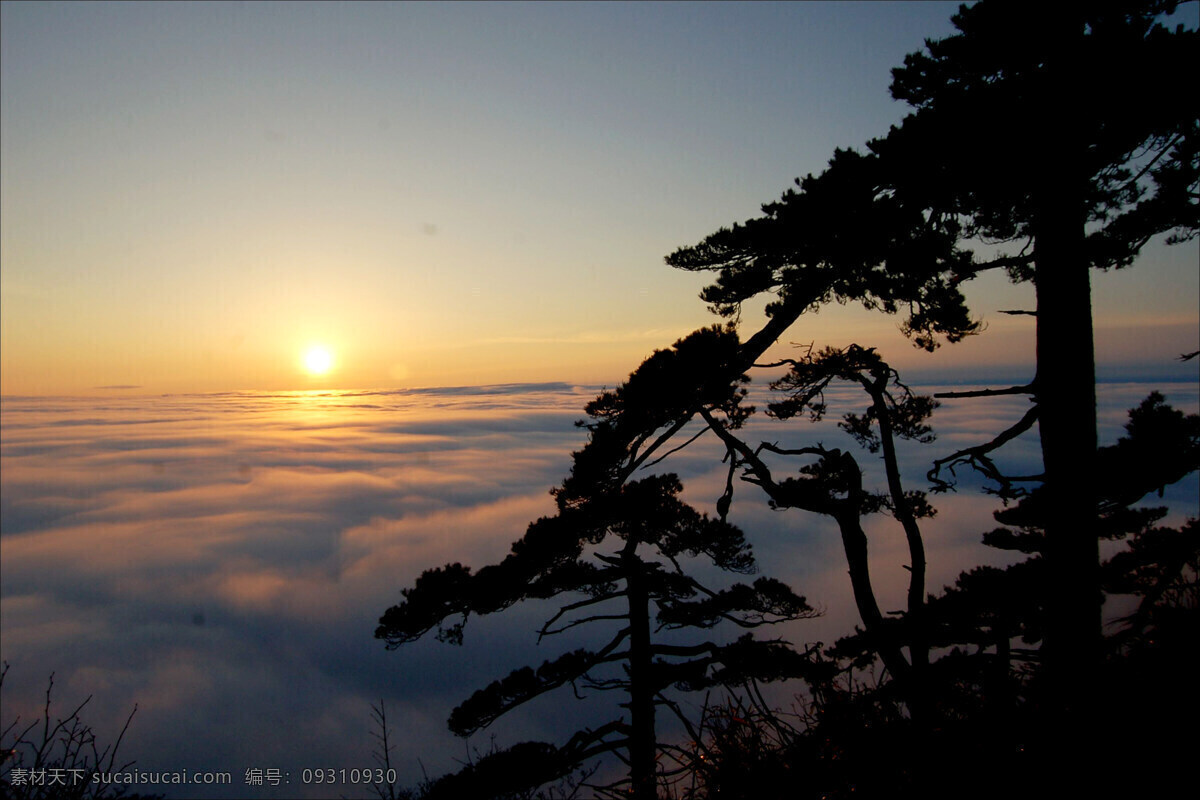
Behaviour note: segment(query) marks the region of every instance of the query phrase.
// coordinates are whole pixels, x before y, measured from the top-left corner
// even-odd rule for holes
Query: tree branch
[[[934,485],[933,491],[945,491],[953,488],[953,484],[940,478],[940,473],[944,466],[954,475],[954,466],[965,463],[1000,484],[1000,495],[1006,497],[1017,497],[1017,490],[1013,490],[1011,484],[1018,480],[1030,480],[1026,478],[1014,478],[1003,475],[987,455],[1030,429],[1039,417],[1039,405],[1033,405],[1019,421],[989,442],[959,451],[947,457],[935,460],[933,468],[928,472],[927,477]]]
[[[590,622],[604,620],[628,620],[628,614],[618,614],[614,615],[596,615],[577,619],[565,624],[557,629],[550,629],[544,626],[539,633],[539,641],[544,636],[558,634],[575,627]]]
[[[598,597],[590,598],[561,607],[551,618],[546,621],[539,632],[538,641],[540,644],[541,639],[550,632],[548,628],[565,614],[571,611],[627,595],[627,591],[623,591],[614,592]]]
[[[629,462],[622,471],[622,477],[626,478],[642,466],[643,462],[661,446],[668,441],[691,420],[693,414],[689,413],[677,421],[654,441],[642,454],[632,454]]]
[[[674,453],[683,449],[698,439],[708,431],[708,428],[702,428],[699,432],[682,444],[668,451],[658,458],[644,465],[644,468],[649,468],[659,463]]]
[[[989,389],[958,392],[948,392],[936,393],[932,396],[937,399],[956,398],[965,398],[1028,394],[1033,395],[1036,391],[1035,381],[1027,384],[999,389]]]

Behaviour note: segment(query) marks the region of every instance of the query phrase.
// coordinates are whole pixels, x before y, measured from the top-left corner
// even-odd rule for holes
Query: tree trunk
[[[655,730],[655,716],[649,614],[649,597],[645,582],[643,562],[627,547],[622,556],[626,568],[630,631],[629,684],[631,727],[629,742],[630,773],[633,800],[655,800],[657,793],[655,769],[657,744]]]
[[[906,683],[911,675],[911,668],[904,656],[897,638],[888,630],[886,621],[877,603],[870,580],[867,544],[867,538],[856,513],[842,512],[835,516],[841,534],[854,600],[865,629],[885,666],[897,680]]]
[[[906,684],[911,676],[911,666],[904,656],[898,639],[890,630],[877,602],[870,579],[867,536],[861,525],[861,505],[863,494],[861,483],[861,471],[851,455],[845,452],[840,456],[846,462],[842,468],[847,475],[858,476],[848,498],[834,515],[840,530],[855,602],[865,628],[870,635],[884,665],[898,681]]]
[[[908,695],[910,710],[915,720],[928,721],[928,692],[929,640],[925,610],[925,592],[926,558],[920,529],[903,489],[896,450],[892,423],[884,397],[886,374],[872,381],[863,379],[864,386],[870,394],[880,429],[880,438],[887,480],[895,516],[904,531],[910,554],[910,580],[907,595],[907,631],[912,670],[909,680]]]
[[[744,458],[758,478],[757,483],[779,507],[801,509],[834,517],[839,527],[855,602],[862,622],[885,666],[897,680],[907,681],[912,668],[904,656],[898,637],[891,632],[880,609],[871,584],[868,553],[868,540],[860,522],[864,495],[861,481],[861,471],[855,459],[849,453],[829,454],[822,459],[838,459],[826,466],[845,475],[851,483],[845,500],[826,499],[817,506],[804,498],[802,492],[785,491],[774,481],[768,468],[747,445],[736,438],[706,411],[700,409],[702,418],[730,450]]]
[[[1047,563],[1045,660],[1049,693],[1070,715],[1091,691],[1101,650],[1099,563],[1094,485],[1094,463],[1097,449],[1094,362],[1088,268],[1079,249],[1084,235],[1082,223],[1056,230],[1049,224],[1037,238],[1037,397],[1040,409],[1039,422],[1045,477],[1045,556]]]
[[[1082,23],[1064,22],[1062,59],[1051,72],[1042,108],[1047,134],[1038,182],[1034,220],[1037,311],[1037,368],[1036,389],[1044,472],[1046,558],[1048,571],[1045,661],[1049,695],[1066,720],[1082,713],[1093,692],[1101,649],[1101,607],[1094,470],[1097,445],[1094,356],[1089,271],[1085,250],[1086,173],[1080,123],[1082,110],[1073,106],[1080,80],[1078,55],[1083,35]]]

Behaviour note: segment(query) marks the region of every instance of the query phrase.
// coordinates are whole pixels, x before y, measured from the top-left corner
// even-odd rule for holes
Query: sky
[[[123,747],[143,770],[350,767],[370,758],[370,704],[386,700],[404,784],[452,770],[470,745],[487,748],[490,730],[466,745],[446,731],[446,715],[471,691],[515,668],[559,653],[532,643],[544,606],[471,621],[462,650],[425,640],[389,653],[372,635],[380,615],[423,570],[452,561],[491,564],[542,514],[586,434],[573,424],[601,387],[622,380],[651,351],[716,320],[697,296],[707,277],[668,269],[664,255],[758,212],[802,175],[821,170],[835,147],[860,146],[906,113],[888,94],[889,71],[928,37],[948,36],[955,3],[4,3],[0,4],[0,587],[0,660],[13,665],[4,683],[4,717],[38,715],[50,672],[63,706],[93,696],[85,717],[110,741],[135,703],[139,711]],[[1125,411],[1156,387],[1187,412],[1197,411],[1196,364],[1176,361],[1200,339],[1198,247],[1150,245],[1135,268],[1093,277],[1102,442],[1119,436]],[[892,318],[838,305],[801,319],[782,343],[875,345],[916,384],[1032,378],[1031,318],[996,312],[1033,306],[1032,291],[991,274],[966,286],[986,333],[929,355],[912,349]],[[766,570],[807,596],[825,615],[785,630],[794,642],[833,641],[857,622],[836,531],[823,520],[770,510],[755,487],[739,485],[733,510]],[[966,474],[927,526],[931,591],[998,554],[979,545],[995,505]],[[903,450],[904,476],[916,489],[932,458],[995,436],[1025,411],[1024,397],[948,402],[934,416],[937,443]],[[681,475],[687,500],[710,512],[727,476],[716,443],[702,439],[659,466]],[[533,737],[559,741],[585,718],[578,705],[552,697],[495,727],[502,744]],[[875,583],[887,609],[904,602],[904,538],[882,521],[869,529]],[[854,447],[834,430],[834,411],[821,429],[752,418],[745,434],[774,442]],[[1195,510],[1196,477],[1166,491],[1172,525]],[[1035,434],[1006,445],[1002,463],[1018,473],[1038,459]],[[332,367],[315,375],[308,357],[319,345]],[[193,787],[168,792],[179,798],[231,795]],[[831,391],[831,401],[859,410],[854,392]],[[877,461],[862,455],[869,480],[879,481]],[[293,786],[286,796],[329,794]]]
[[[696,296],[706,277],[668,269],[662,257],[732,222],[752,217],[800,176],[821,169],[836,146],[858,147],[902,118],[906,107],[888,96],[889,71],[928,37],[948,36],[954,3],[551,4],[229,3],[3,3],[0,57],[0,392],[9,396],[467,385],[531,381],[611,383],[622,379],[646,354],[715,319]],[[1196,247],[1150,247],[1136,268],[1094,280],[1100,374],[1160,368],[1200,339]],[[968,289],[973,309],[988,324],[988,334],[928,357],[906,346],[891,318],[835,307],[796,326],[795,341],[878,344],[900,366],[932,374],[1005,367],[1019,373],[1033,363],[1030,320],[997,315],[999,308],[1030,307],[1030,291],[991,275]],[[323,376],[306,372],[303,353],[319,344],[333,358]]]

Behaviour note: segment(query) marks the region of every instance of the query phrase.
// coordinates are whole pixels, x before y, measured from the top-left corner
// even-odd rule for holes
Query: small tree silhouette
[[[716,714],[709,725],[708,748],[718,756],[705,762],[698,797],[801,798],[914,795],[938,796],[945,786],[956,796],[967,786],[972,797],[1061,796],[1066,790],[1090,796],[1165,795],[1177,784],[1191,756],[1191,738],[1167,733],[1200,711],[1200,688],[1192,678],[1200,664],[1200,528],[1194,518],[1177,527],[1161,527],[1165,508],[1136,508],[1141,499],[1200,469],[1200,416],[1181,414],[1155,392],[1130,412],[1125,437],[1098,451],[1098,535],[1112,554],[1101,566],[1106,604],[1124,604],[1123,614],[1113,613],[1101,673],[1105,691],[1093,701],[1104,710],[1092,738],[1112,750],[1111,761],[1090,774],[1064,774],[1060,758],[1070,743],[1041,746],[1048,721],[1056,718],[1054,683],[1046,680],[1038,646],[1045,635],[1047,582],[1054,578],[1044,559],[1044,495],[1036,490],[1023,492],[1018,502],[995,515],[1004,526],[983,535],[986,544],[1027,556],[1006,567],[975,567],[924,605],[924,629],[930,657],[925,684],[937,724],[915,728],[901,705],[909,701],[902,681],[856,682],[848,670],[829,682],[809,681],[813,690],[799,726],[780,737],[774,724],[742,709],[734,716]],[[843,639],[825,653],[843,664],[867,663],[880,646],[869,628]],[[902,614],[892,623],[902,630],[909,623]],[[1112,552],[1123,539],[1128,546]]]
[[[669,690],[700,691],[715,686],[802,676],[811,661],[779,640],[757,640],[749,634],[724,645],[711,639],[683,644],[654,639],[660,631],[708,630],[723,621],[746,628],[811,617],[815,610],[782,583],[766,577],[714,591],[684,570],[685,560],[703,557],[723,572],[754,573],[754,557],[737,527],[701,514],[677,497],[682,488],[675,475],[656,475],[583,494],[580,485],[597,472],[591,458],[576,452],[576,468],[556,493],[559,515],[537,519],[502,562],[474,573],[458,563],[422,573],[412,588],[403,590],[404,601],[383,614],[376,635],[394,648],[438,628],[438,639],[460,644],[468,615],[496,612],[524,600],[580,594],[582,599],[566,603],[542,625],[538,640],[582,625],[619,628],[599,649],[575,649],[536,667],[524,667],[476,692],[450,714],[450,729],[463,737],[484,728],[519,705],[568,684],[581,691],[624,691],[623,717],[576,733],[560,747],[531,741],[494,754],[433,786],[432,796],[504,794],[555,780],[588,760],[612,752],[629,767],[629,777],[595,789],[645,800],[655,798],[657,783],[687,771],[695,751],[657,738],[655,712],[664,705],[687,727],[690,722]]]
[[[732,498],[735,474],[742,469],[742,480],[762,487],[774,508],[796,508],[830,517],[838,524],[855,600],[871,653],[877,653],[890,673],[901,682],[912,713],[923,717],[929,706],[925,678],[929,660],[929,645],[924,616],[926,559],[918,519],[935,514],[923,493],[903,489],[896,447],[897,438],[928,442],[934,437],[926,421],[936,404],[930,398],[914,395],[874,350],[852,345],[842,350],[830,348],[769,366],[790,365],[790,371],[771,386],[785,393],[784,398],[769,405],[769,414],[781,420],[803,415],[815,422],[823,418],[827,410],[823,392],[836,380],[860,385],[871,401],[863,414],[846,413],[839,426],[872,453],[882,452],[888,491],[874,494],[864,488],[862,471],[851,453],[818,445],[786,450],[765,441],[753,447],[732,433],[732,426],[705,409],[699,413],[726,446],[729,462],[726,490],[717,507],[727,508]],[[904,533],[910,557],[907,613],[889,620],[880,609],[871,581],[863,517],[882,511],[894,516]],[[800,467],[796,475],[781,478],[767,459],[783,456],[816,459]]]

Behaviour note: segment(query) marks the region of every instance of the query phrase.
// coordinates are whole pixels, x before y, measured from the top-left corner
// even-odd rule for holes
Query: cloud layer
[[[50,671],[63,704],[94,694],[88,717],[102,737],[113,738],[135,702],[139,710],[123,748],[144,770],[230,770],[239,794],[247,768],[281,768],[298,778],[302,768],[371,766],[370,705],[383,699],[398,737],[393,763],[410,786],[422,777],[455,769],[469,747],[446,732],[445,717],[469,692],[514,668],[556,655],[558,643],[537,648],[532,635],[548,607],[519,608],[471,623],[462,649],[425,640],[390,653],[372,635],[377,618],[424,569],[456,560],[479,567],[501,558],[530,521],[554,508],[548,489],[560,482],[585,434],[573,424],[595,389],[549,384],[400,392],[237,394],[95,399],[4,400],[1,541],[3,658],[14,666],[5,687],[5,716],[36,713]],[[826,611],[824,618],[788,627],[796,641],[830,641],[855,623],[837,535],[828,523],[793,511],[771,512],[755,486],[738,486],[733,519],[747,531],[762,564]],[[960,492],[939,499],[939,516],[925,528],[931,563],[929,587],[936,590],[968,565],[999,559],[977,543],[993,507],[966,475]],[[1021,415],[1024,399],[949,402],[936,415],[937,445],[905,448],[904,476],[918,489],[931,458],[992,436]],[[720,453],[710,435],[659,467],[680,473],[691,501],[709,510],[725,484]],[[901,606],[906,578],[903,537],[882,518],[870,528],[874,575],[885,609]],[[589,712],[589,705],[549,701],[496,726],[500,744],[536,736],[558,739]],[[853,447],[833,426],[763,420],[752,423],[746,436],[788,445],[822,440],[829,446]],[[1102,387],[1105,440],[1118,435],[1124,412],[1150,390],[1144,385]],[[1036,437],[1025,436],[1005,456],[1016,470],[1036,459]],[[1194,514],[1195,482],[1172,490],[1167,500]],[[286,791],[265,787],[262,796],[322,795],[321,789],[293,784]],[[171,797],[222,797],[219,789],[173,786]],[[1169,398],[1194,411],[1196,389],[1179,384]],[[853,410],[859,398],[847,392],[830,395],[831,409]],[[873,480],[876,459],[863,452],[859,460]],[[342,786],[348,797],[367,793]]]

